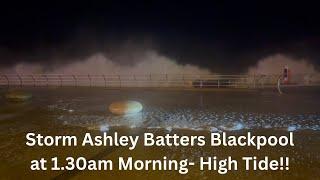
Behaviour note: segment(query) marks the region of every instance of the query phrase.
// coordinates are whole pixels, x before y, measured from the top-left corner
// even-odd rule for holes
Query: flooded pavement
[[[61,179],[73,178],[78,179],[112,179],[116,178],[121,179],[236,179],[317,179],[320,175],[320,88],[292,88],[284,89],[284,94],[278,94],[276,89],[249,91],[188,91],[166,90],[145,90],[141,89],[131,90],[109,90],[101,88],[34,88],[24,90],[33,94],[32,100],[21,103],[7,102],[2,96],[0,111],[0,158],[1,162],[0,175],[3,179],[16,179],[29,178],[42,179],[44,173],[48,179],[56,178]],[[103,132],[112,133],[116,131],[124,135],[141,134],[145,132],[152,132],[156,134],[175,133],[181,135],[202,135],[209,136],[210,132],[225,132],[236,135],[245,134],[249,131],[258,135],[284,135],[294,131],[295,139],[295,147],[265,147],[259,151],[252,147],[236,147],[230,148],[205,146],[201,147],[145,147],[140,143],[133,152],[127,148],[89,147],[27,147],[25,136],[27,132],[32,132],[50,135],[75,135],[81,138],[86,131],[97,135]],[[116,159],[120,156],[126,157],[131,156],[137,159],[158,159],[165,156],[172,159],[182,159],[187,158],[197,162],[200,156],[210,157],[215,156],[225,158],[231,155],[235,160],[247,155],[261,157],[267,156],[275,158],[282,156],[290,156],[290,171],[231,171],[224,175],[220,175],[215,171],[200,171],[196,166],[191,168],[188,174],[182,175],[175,171],[129,171],[123,172],[115,170],[111,171],[49,171],[33,172],[29,170],[30,160],[42,157],[51,158],[56,156],[62,159],[68,156],[78,157],[82,156],[88,159]],[[111,114],[107,108],[112,102],[120,100],[134,100],[142,103],[144,107],[142,112],[132,116],[120,116]]]

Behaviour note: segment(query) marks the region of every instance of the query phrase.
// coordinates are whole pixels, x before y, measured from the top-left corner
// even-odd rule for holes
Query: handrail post
[[[91,74],[88,74],[88,78],[90,82],[90,87],[92,87],[92,81],[90,75]]]
[[[101,76],[103,76],[105,87],[106,89],[107,85],[106,78],[104,74]]]
[[[152,86],[152,77],[150,72],[149,77],[149,83],[150,85],[148,86]]]
[[[133,81],[135,82],[135,86],[138,87],[137,79],[136,78],[135,74],[133,74]],[[133,84],[133,86],[134,86],[134,85]]]
[[[19,79],[20,84],[19,82],[20,86],[21,88],[22,86],[22,79],[20,75],[18,73],[17,76]]]
[[[253,88],[255,89],[256,88],[255,75],[254,73],[253,75]]]
[[[62,79],[61,75],[58,75],[60,82],[60,87],[62,87]]]
[[[34,87],[36,87],[36,81],[33,74],[32,76],[31,74],[31,78],[32,78],[34,83]]]
[[[184,88],[186,86],[184,74],[182,74],[182,79]]]
[[[118,75],[119,82],[119,86],[121,89],[121,79],[120,75]]]
[[[75,87],[77,87],[77,84],[78,86],[77,80],[75,75],[72,75],[72,76],[74,80]]]
[[[166,83],[167,87],[169,87],[168,76],[167,72],[165,75],[166,79]]]
[[[48,77],[45,73],[44,75],[46,79],[46,83],[47,87],[49,86],[49,82]]]

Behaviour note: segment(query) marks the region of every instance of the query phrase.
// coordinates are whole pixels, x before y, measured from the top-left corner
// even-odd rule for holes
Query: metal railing
[[[199,75],[191,74],[152,74],[112,75],[96,75],[88,74],[84,75],[74,74],[0,74],[0,86],[17,87],[33,86],[34,87],[57,86],[63,87],[64,86],[73,86],[78,87],[82,86],[111,88],[134,87],[172,87],[195,88],[258,88],[275,87],[281,75],[221,75],[203,74]],[[320,76],[317,74],[297,74],[289,78],[290,79],[289,83],[282,85],[287,86],[316,86],[320,85]]]

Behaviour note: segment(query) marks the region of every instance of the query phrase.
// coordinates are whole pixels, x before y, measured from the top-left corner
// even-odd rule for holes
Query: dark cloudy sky
[[[28,1],[23,3],[15,2],[1,2],[0,11],[0,50],[1,66],[9,66],[22,61],[29,62],[40,62],[48,65],[54,60],[60,63],[67,63],[76,59],[83,59],[97,52],[101,52],[114,61],[120,63],[127,63],[131,64],[138,60],[134,58],[129,58],[132,52],[138,52],[144,49],[154,49],[164,55],[175,59],[182,64],[190,63],[219,72],[239,72],[254,64],[260,59],[269,55],[280,53],[290,56],[307,59],[319,68],[320,62],[320,16],[317,4],[313,4],[306,1],[281,3],[268,1],[253,3],[245,3],[241,1],[212,2],[158,1],[125,2],[91,1],[86,3],[78,1],[71,2],[51,3],[44,1],[40,3],[32,3]],[[118,54],[130,54],[123,56]]]

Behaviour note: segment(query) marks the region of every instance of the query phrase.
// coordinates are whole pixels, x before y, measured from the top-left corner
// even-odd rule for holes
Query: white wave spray
[[[291,58],[282,54],[275,54],[259,60],[257,64],[248,68],[248,74],[267,74],[265,75],[272,74],[282,74],[282,72],[285,66],[288,66],[292,74],[316,74],[320,73],[316,71],[315,67],[311,64],[305,59],[297,59]]]
[[[85,60],[76,60],[71,63],[63,65],[64,66],[59,65],[49,68],[52,70],[45,70],[49,69],[39,64],[33,63],[20,63],[10,68],[6,68],[0,69],[1,72],[6,73],[17,73],[21,74],[26,73],[30,74],[33,73],[66,74],[151,74],[149,73],[156,74],[211,74],[210,70],[193,65],[188,64],[184,65],[178,64],[174,60],[167,57],[159,54],[153,50],[149,50],[144,52],[139,61],[134,64],[120,64],[113,61],[104,56],[103,54],[99,53],[94,54]]]

